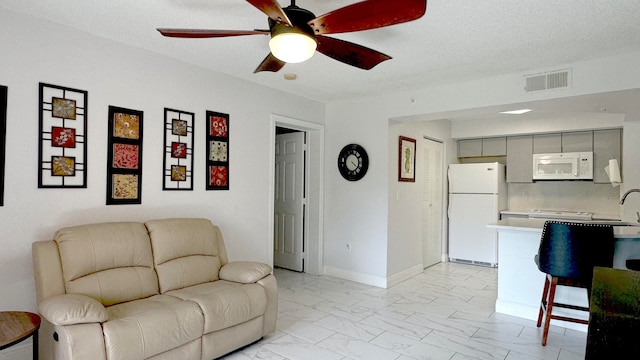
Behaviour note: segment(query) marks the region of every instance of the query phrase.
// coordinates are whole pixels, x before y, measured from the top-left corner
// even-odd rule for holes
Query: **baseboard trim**
[[[31,338],[30,338],[20,343],[5,349],[0,352],[0,360],[15,360],[32,359],[32,349],[33,347]]]
[[[404,270],[391,276],[387,277],[387,287],[391,287],[411,278],[420,274],[425,270],[422,264],[417,265],[412,267]]]
[[[366,274],[340,268],[333,267],[324,265],[324,274],[338,278],[383,288],[387,288],[387,281],[385,278],[376,276],[370,274]]]
[[[328,266],[324,266],[324,274],[338,278],[383,288],[387,288],[396,285],[421,273],[423,270],[422,264],[420,264],[393,275],[386,278],[352,271],[350,270]]]

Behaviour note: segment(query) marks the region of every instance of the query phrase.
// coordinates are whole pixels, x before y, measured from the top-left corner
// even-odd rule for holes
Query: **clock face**
[[[357,181],[364,177],[368,169],[369,161],[368,156],[365,150],[362,146],[355,144],[349,144],[340,151],[338,158],[338,168],[341,175],[348,181]]]

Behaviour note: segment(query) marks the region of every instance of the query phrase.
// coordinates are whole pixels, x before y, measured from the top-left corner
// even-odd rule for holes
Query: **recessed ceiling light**
[[[500,112],[502,114],[510,114],[519,115],[532,111],[532,109],[518,109],[520,110],[516,110]]]
[[[293,73],[285,73],[284,76],[285,79],[288,80],[295,80],[297,79],[297,75]]]

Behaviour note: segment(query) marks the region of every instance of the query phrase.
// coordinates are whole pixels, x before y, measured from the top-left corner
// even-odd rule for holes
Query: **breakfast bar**
[[[513,218],[507,218],[487,226],[498,231],[498,293],[496,303],[496,312],[533,320],[537,320],[541,296],[544,284],[545,274],[539,271],[534,261],[535,254],[537,254],[545,219]],[[614,225],[615,248],[613,268],[626,269],[626,259],[640,258],[640,224],[635,224],[619,222],[605,222]],[[556,300],[583,306],[588,306],[586,289],[559,287],[556,293]],[[588,329],[586,325],[572,323],[561,321],[555,321],[553,325],[584,331]],[[561,309],[574,316],[580,314],[567,309]],[[595,223],[606,223],[602,221],[591,221]]]

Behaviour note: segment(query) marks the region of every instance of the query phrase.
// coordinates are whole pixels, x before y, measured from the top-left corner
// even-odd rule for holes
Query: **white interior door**
[[[442,143],[433,140],[425,139],[423,149],[423,177],[424,181],[423,186],[423,233],[422,237],[423,247],[423,266],[427,267],[435,264],[441,262],[442,258],[443,230],[443,161],[444,157],[443,152],[444,147]]]
[[[303,189],[304,181],[304,164],[305,148],[303,131],[276,136],[275,182],[274,231],[274,265],[280,267],[296,271],[304,271],[304,228],[303,224],[304,218],[304,193]]]

